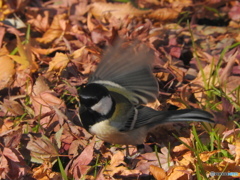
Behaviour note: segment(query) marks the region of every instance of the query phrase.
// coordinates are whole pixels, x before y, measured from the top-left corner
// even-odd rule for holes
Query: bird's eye
[[[81,89],[85,88],[87,84],[85,83],[81,84],[80,87]]]

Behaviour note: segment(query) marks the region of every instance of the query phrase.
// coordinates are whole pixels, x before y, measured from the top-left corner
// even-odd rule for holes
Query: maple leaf
[[[43,37],[39,38],[37,38],[38,41],[42,43],[47,43],[51,42],[56,39],[63,36],[65,32],[67,24],[67,19],[66,21],[67,14],[59,14],[55,16],[48,30],[44,33]]]
[[[18,35],[16,35],[17,41],[17,49],[18,47],[19,56],[17,55],[7,55],[22,66],[19,67],[19,70],[24,70],[30,68],[31,72],[35,72],[38,68],[38,66],[34,59],[34,57],[31,52],[30,45],[28,42],[25,46],[25,47],[23,46],[21,41]]]
[[[62,53],[56,53],[56,54],[52,60],[49,64],[49,67],[48,72],[53,70],[58,71],[58,74],[61,74],[62,70],[66,67],[69,61],[70,61],[68,56],[66,54]]]

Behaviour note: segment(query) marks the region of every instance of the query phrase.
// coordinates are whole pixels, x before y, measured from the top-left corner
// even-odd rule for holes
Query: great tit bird
[[[80,92],[80,117],[83,127],[91,133],[106,142],[115,144],[134,145],[138,145],[143,143],[149,131],[161,124],[171,122],[194,121],[201,121],[213,123],[211,114],[205,111],[198,109],[190,109],[171,111],[158,111],[144,105],[150,102],[155,101],[158,96],[158,84],[152,72],[152,67],[153,55],[145,48],[138,52],[135,51],[135,45],[125,48],[123,48],[120,42],[107,51],[98,65],[95,72],[91,75],[87,84]]]

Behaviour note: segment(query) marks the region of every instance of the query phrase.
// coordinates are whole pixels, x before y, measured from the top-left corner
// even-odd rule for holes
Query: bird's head
[[[111,110],[113,105],[113,101],[107,88],[102,85],[94,83],[90,83],[83,88],[80,93],[80,99],[81,109],[86,108],[84,109],[93,112],[95,112],[103,116],[104,116],[108,115]]]

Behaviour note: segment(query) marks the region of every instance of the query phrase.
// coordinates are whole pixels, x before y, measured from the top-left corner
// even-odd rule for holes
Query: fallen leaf
[[[22,66],[19,67],[19,70],[24,70],[30,68],[31,72],[35,72],[38,68],[38,64],[35,61],[35,59],[31,51],[30,45],[28,41],[25,46],[23,46],[21,41],[18,35],[16,35],[17,41],[17,49],[18,47],[19,56],[17,55],[9,55],[7,56],[11,58]]]
[[[186,144],[181,144],[177,146],[176,145],[173,149],[173,152],[176,152],[187,151],[185,150],[189,151],[189,149],[186,145],[190,146],[191,148],[193,145],[191,138],[179,137],[180,140]]]
[[[70,61],[69,56],[65,55],[67,54],[61,53],[56,53],[56,54],[52,60],[49,64],[49,66],[48,73],[49,71],[53,71],[53,70],[58,72],[58,74],[61,74],[62,70],[66,67],[69,62]]]
[[[149,169],[150,171],[153,175],[156,180],[164,180],[168,177],[167,176],[165,172],[162,168],[156,166],[150,165]]]
[[[150,10],[142,10],[138,9],[131,5],[131,3],[126,3],[122,4],[112,3],[96,2],[92,4],[91,5],[90,12],[98,19],[105,19],[105,18],[109,19],[110,17],[114,17],[114,18],[123,20],[125,17],[130,16],[127,18],[131,18],[135,16],[140,16],[148,13],[152,11]]]
[[[42,93],[47,92],[49,91],[50,93],[50,89],[43,76],[39,76],[36,80],[34,85],[33,88],[33,94],[36,96],[40,95]]]
[[[72,161],[70,161],[68,166],[70,166],[69,168],[67,168],[69,172],[71,172],[73,175],[74,179],[79,179],[85,175],[91,167],[87,165],[92,161],[93,157],[93,150],[96,138],[94,135],[94,137],[89,145],[86,146],[86,147],[80,155],[76,158],[72,159]],[[71,164],[71,166],[69,165]]]
[[[62,179],[62,175],[60,173],[54,172],[52,170],[52,164],[49,162],[42,162],[44,163],[39,166],[35,168],[33,168],[33,178],[37,179],[38,180],[50,180],[48,179],[60,180]]]
[[[65,14],[59,14],[55,16],[48,30],[44,33],[43,37],[39,38],[37,38],[38,41],[42,43],[49,43],[53,41],[58,38],[59,38],[64,35],[66,29],[67,23],[67,19],[66,21],[67,15]]]
[[[186,179],[190,179],[188,177],[188,175],[193,173],[192,170],[187,168],[183,166],[176,166],[174,167],[168,172],[167,177],[168,180],[174,180],[178,179],[180,180],[180,177],[182,180]]]
[[[37,14],[36,18],[29,19],[28,22],[30,24],[38,31],[41,32],[46,32],[47,30],[48,28],[49,30],[49,11],[45,10],[43,13],[43,15],[41,14]]]
[[[3,103],[0,106],[0,107],[5,114],[9,116],[16,116],[24,114],[24,109],[22,105],[16,101],[12,100],[4,99]]]
[[[236,151],[235,161],[237,165],[240,165],[240,140],[238,137],[236,140],[236,144],[235,153]]]
[[[15,68],[14,70],[15,66],[14,63],[11,58],[6,55],[7,54],[3,55],[1,52],[0,60],[0,64],[3,64],[0,67],[0,90],[4,88],[9,87],[13,81],[13,77],[15,73]],[[3,52],[9,53],[3,48],[0,50]]]
[[[151,18],[162,21],[170,21],[175,19],[179,16],[181,9],[164,8],[163,8],[159,9],[157,9],[153,11],[147,15],[150,19]]]
[[[51,143],[50,139],[43,135],[39,137],[34,136],[30,134],[29,133],[30,140],[27,144],[26,148],[30,151],[31,159],[32,162],[41,163],[45,162],[43,161],[47,161],[53,163],[54,163],[59,155],[57,146],[52,142]]]
[[[14,148],[9,148],[5,147],[1,153],[1,159],[0,163],[1,169],[1,173],[0,177],[4,178],[5,179],[22,179],[30,170],[30,169],[26,164],[23,157],[19,152],[19,151]]]
[[[200,159],[204,162],[208,161],[211,156],[215,154],[220,152],[220,150],[216,150],[212,151],[207,151],[200,153]]]

